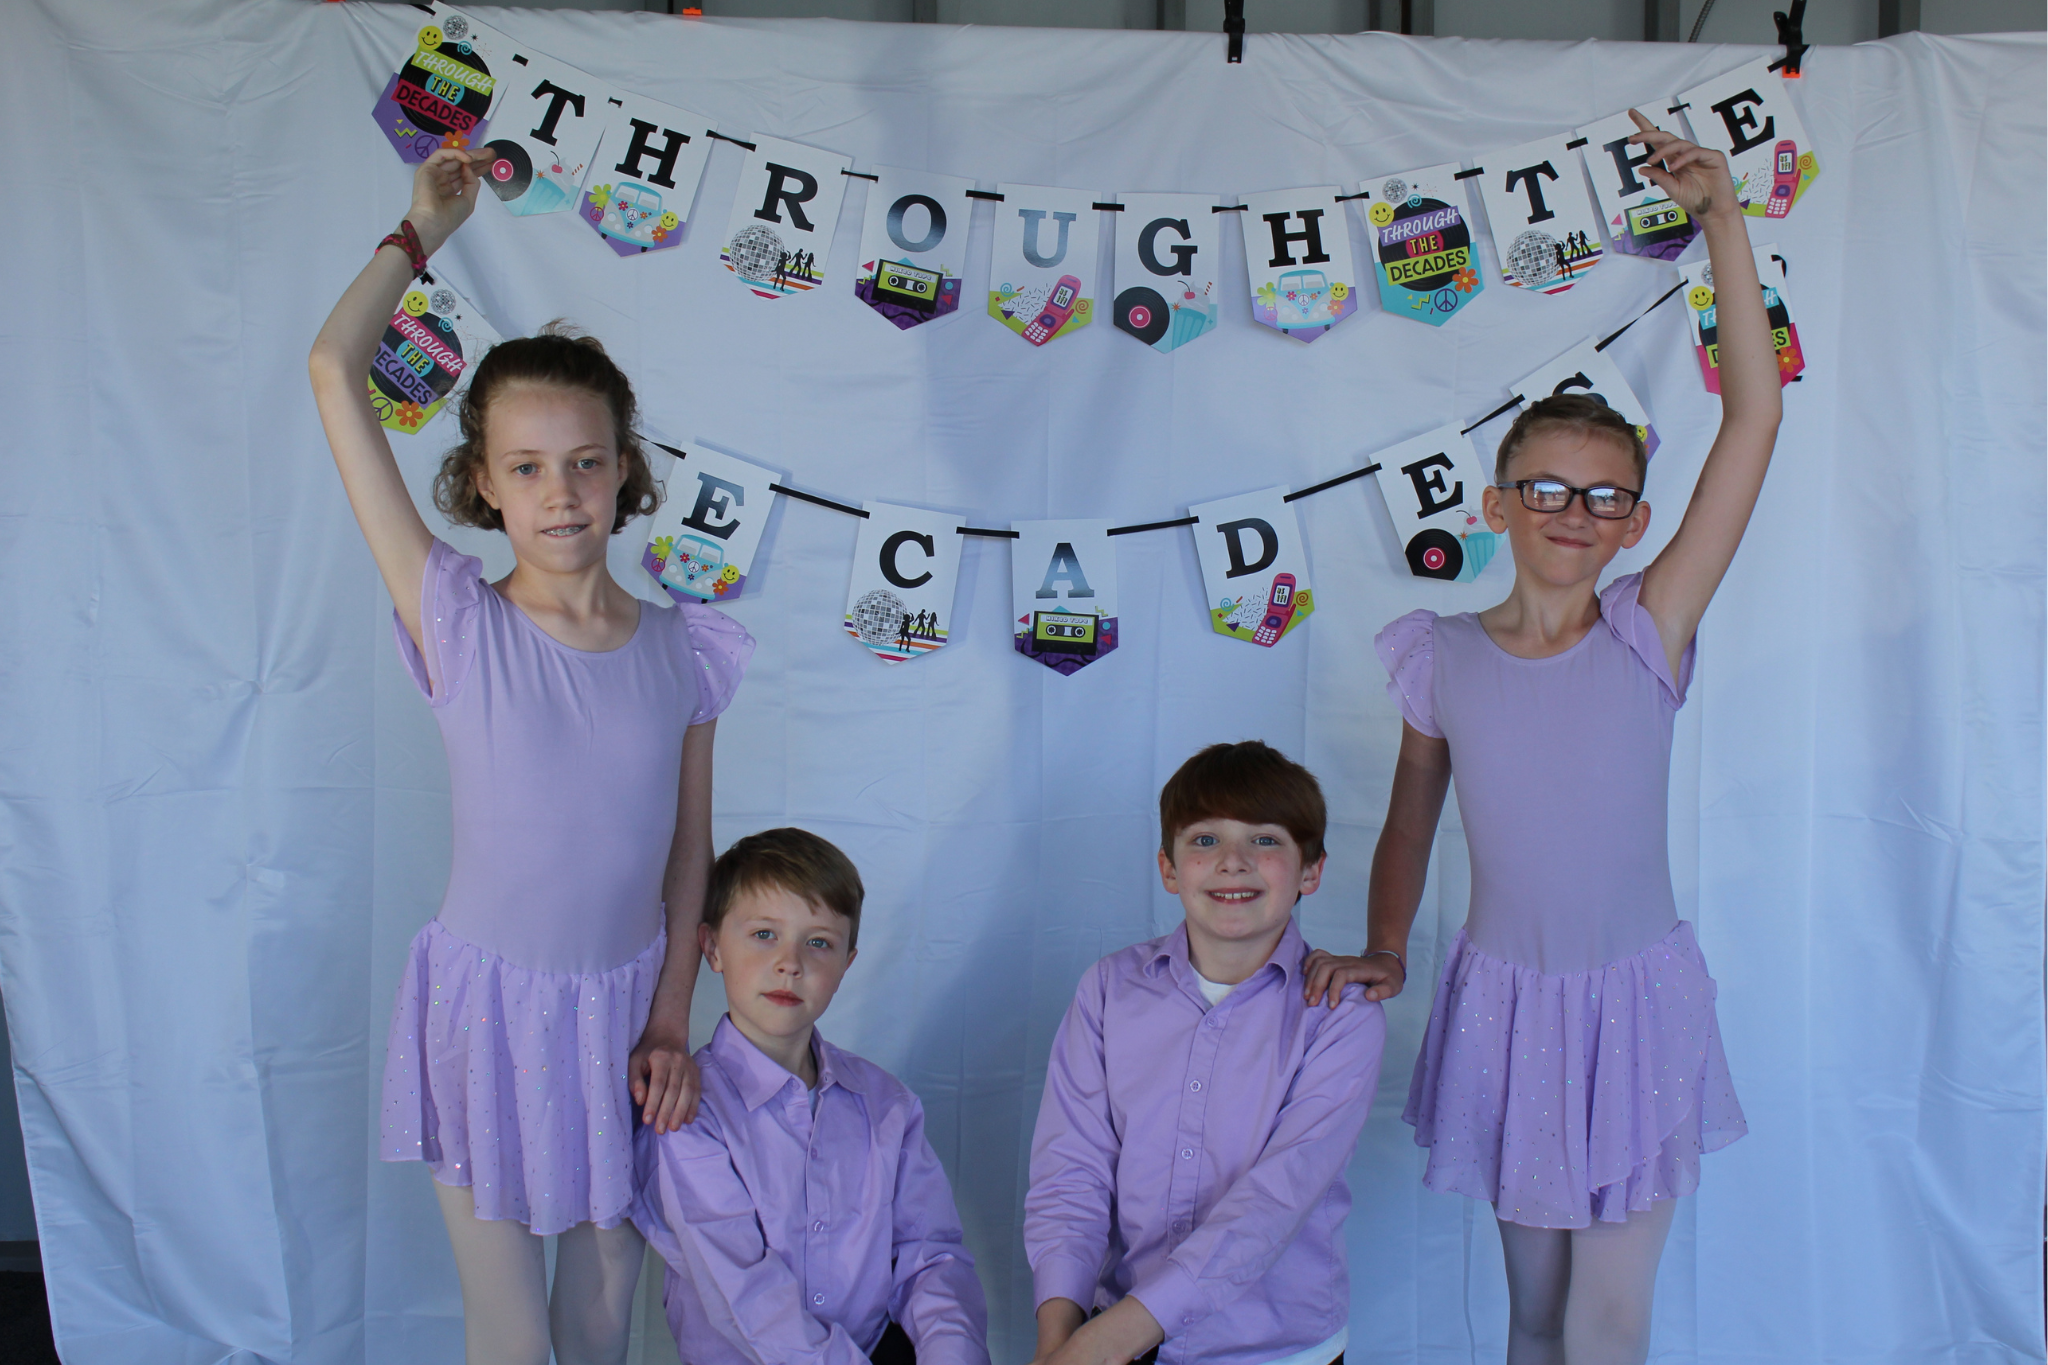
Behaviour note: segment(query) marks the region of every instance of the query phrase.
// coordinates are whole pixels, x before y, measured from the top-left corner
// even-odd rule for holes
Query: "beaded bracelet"
[[[427,256],[422,247],[413,225],[407,220],[402,220],[398,230],[384,237],[378,244],[377,250],[388,244],[398,245],[408,256],[413,272],[416,276],[424,273],[427,268]]]

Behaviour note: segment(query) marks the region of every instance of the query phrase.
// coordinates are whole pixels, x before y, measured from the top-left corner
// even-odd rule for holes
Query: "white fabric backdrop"
[[[1,755],[0,966],[58,1333],[69,1362],[446,1362],[460,1334],[453,1269],[424,1171],[372,1160],[373,1098],[398,961],[442,891],[449,823],[436,729],[393,658],[387,606],[322,444],[300,362],[325,308],[406,204],[407,178],[367,115],[418,14],[274,0],[113,5],[9,0],[0,101],[14,159],[0,205],[9,270]],[[1750,539],[1708,621],[1674,775],[1674,861],[1718,978],[1723,1030],[1753,1134],[1716,1158],[1681,1215],[1660,1283],[1659,1360],[2002,1362],[2041,1358],[2043,650],[2043,45],[2038,35],[1817,49],[1797,90],[1825,170],[1789,220],[1775,226],[1809,360]],[[963,628],[940,656],[889,669],[838,630],[855,522],[812,506],[783,505],[737,614],[761,647],[718,746],[718,837],[799,821],[844,844],[873,888],[862,955],[824,1026],[922,1094],[993,1300],[998,1361],[1028,1353],[1028,1278],[1017,1238],[1025,1153],[1049,1036],[1085,963],[1174,919],[1150,867],[1156,785],[1200,743],[1262,735],[1313,766],[1333,801],[1332,872],[1302,914],[1311,942],[1354,947],[1398,729],[1369,638],[1401,610],[1482,606],[1505,591],[1506,560],[1469,586],[1409,579],[1369,483],[1300,503],[1320,610],[1271,652],[1209,634],[1187,532],[1121,538],[1122,648],[1069,680],[1011,654],[1005,545],[966,545]],[[1365,308],[1311,348],[1272,334],[1226,296],[1222,331],[1164,358],[1099,322],[1035,352],[977,310],[900,335],[839,286],[792,302],[751,298],[715,262],[739,153],[718,148],[682,249],[620,261],[570,216],[514,220],[487,202],[444,264],[508,334],[566,315],[600,334],[638,379],[655,425],[784,467],[806,488],[956,509],[982,524],[1033,516],[1171,517],[1189,502],[1342,472],[1382,445],[1497,405],[1507,380],[1631,316],[1671,281],[1670,268],[1612,256],[1563,298],[1525,297],[1492,281],[1479,303],[1439,332]],[[1260,36],[1227,68],[1220,37],[483,12],[547,53],[717,119],[895,165],[1087,189],[1246,191],[1356,178],[1506,146],[1681,89],[1754,55],[1748,48]],[[1400,1109],[1437,959],[1463,913],[1464,851],[1452,812],[1413,947],[1416,987],[1393,1004],[1387,1078],[1353,1170],[1354,1361],[1499,1360],[1505,1296],[1487,1209],[1425,1192]],[[1716,418],[1671,305],[1611,348],[1666,437],[1649,482],[1659,518],[1634,567],[1670,532]],[[422,495],[448,427],[396,443]],[[966,292],[982,289],[990,208],[981,207]],[[1225,280],[1243,288],[1235,219],[1224,222]],[[862,189],[841,214],[840,252],[856,251]],[[497,573],[503,543],[466,533]]]

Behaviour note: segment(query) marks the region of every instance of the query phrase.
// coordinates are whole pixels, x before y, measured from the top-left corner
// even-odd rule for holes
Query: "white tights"
[[[1510,1327],[1506,1365],[1643,1365],[1649,1349],[1652,1302],[1657,1269],[1677,1201],[1665,1198],[1621,1223],[1595,1222],[1585,1229],[1542,1229],[1499,1220],[1510,1296]]]
[[[608,1231],[586,1221],[558,1235],[552,1300],[548,1290],[543,1239],[517,1221],[478,1219],[471,1190],[434,1182],[449,1232],[461,1281],[467,1365],[548,1365],[551,1346],[556,1365],[623,1365],[629,1346],[632,1303],[644,1256],[644,1240],[629,1222]]]

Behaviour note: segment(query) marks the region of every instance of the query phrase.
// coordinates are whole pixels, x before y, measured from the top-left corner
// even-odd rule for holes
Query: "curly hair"
[[[508,385],[546,384],[591,394],[604,402],[610,412],[624,478],[618,493],[612,533],[616,534],[632,517],[653,513],[661,501],[637,428],[638,407],[630,382],[596,339],[580,333],[558,320],[547,324],[538,335],[505,341],[491,348],[476,365],[458,407],[462,441],[446,452],[433,484],[434,503],[452,524],[503,531],[503,517],[478,490],[478,478],[486,469],[485,428],[490,406]]]
[[[1529,405],[1519,414],[1499,447],[1494,474],[1495,483],[1505,483],[1509,461],[1530,437],[1554,430],[1576,431],[1586,435],[1603,434],[1624,445],[1633,460],[1639,488],[1646,481],[1647,455],[1640,430],[1596,395],[1569,393],[1544,397]]]

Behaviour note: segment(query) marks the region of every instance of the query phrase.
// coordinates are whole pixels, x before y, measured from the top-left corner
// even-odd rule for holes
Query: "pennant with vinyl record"
[[[1491,481],[1480,457],[1456,424],[1450,424],[1377,453],[1377,482],[1413,575],[1462,582],[1473,581],[1496,554],[1502,540],[1483,521],[1483,490]]]
[[[1362,201],[1375,254],[1381,307],[1389,314],[1441,325],[1484,289],[1454,162],[1361,182]]]
[[[1078,330],[1091,322],[1100,213],[1092,207],[1098,196],[1081,190],[1007,183],[997,186],[1004,199],[996,205],[996,223],[990,267],[989,314],[1036,347]]]
[[[1604,251],[1595,210],[1587,198],[1577,155],[1568,145],[1573,135],[1563,133],[1490,154],[1478,178],[1504,281],[1512,286],[1553,295],[1568,290],[1598,262]]]
[[[1646,458],[1654,455],[1660,440],[1642,403],[1637,398],[1612,360],[1590,338],[1513,384],[1509,391],[1521,394],[1528,404],[1544,397],[1581,392],[1617,412],[1634,427],[1643,443]]]
[[[1199,559],[1208,595],[1212,627],[1217,633],[1268,648],[1301,623],[1315,610],[1306,551],[1294,508],[1283,500],[1289,490],[1281,486],[1190,507]]]
[[[1681,94],[1673,104],[1687,105],[1686,116],[1698,145],[1725,153],[1745,214],[1773,219],[1786,216],[1819,173],[1817,155],[1782,79],[1762,57]]]
[[[772,505],[777,472],[700,445],[674,460],[664,480],[665,499],[651,522],[641,567],[676,602],[730,602],[741,594]]]
[[[484,136],[513,49],[509,38],[448,4],[432,3],[427,21],[415,33],[415,50],[386,85],[373,108],[375,122],[405,163],[419,165],[444,145],[462,148],[473,146]]]
[[[1753,255],[1777,354],[1781,387],[1793,381],[1805,368],[1803,351],[1784,291],[1786,264],[1774,244],[1753,245]],[[1710,260],[1699,260],[1681,268],[1688,319],[1707,392],[1720,394],[1715,288]]]
[[[1116,560],[1106,518],[1012,522],[1018,537],[1012,546],[1014,648],[1067,677],[1118,647]]]
[[[739,179],[720,260],[757,296],[774,299],[805,292],[825,283],[832,238],[846,188],[850,157],[756,133]]]
[[[1577,136],[1587,141],[1582,153],[1613,248],[1621,253],[1660,260],[1675,260],[1700,231],[1697,222],[1639,171],[1651,158],[1647,147],[1627,141],[1639,130],[1627,110],[1579,128]],[[1659,127],[1668,132],[1676,118],[1661,115]]]
[[[894,664],[934,652],[945,645],[950,631],[962,541],[959,516],[880,502],[865,503],[868,514],[859,531],[844,620],[845,631],[885,662]]]
[[[972,203],[965,194],[975,183],[968,178],[876,165],[874,183],[869,187],[854,289],[857,297],[901,330],[955,312],[959,306]]]
[[[605,127],[604,110],[613,91],[605,83],[575,68],[531,51],[516,51],[502,73],[500,100],[493,112],[495,135],[480,147],[496,154],[483,168],[481,179],[514,215],[527,216],[569,209],[575,202]]]
[[[711,145],[709,122],[692,112],[626,92],[614,91],[604,100],[602,137],[584,185],[580,207],[582,219],[620,256],[634,256],[679,245],[691,211]]]
[[[449,284],[424,275],[408,288],[381,339],[366,380],[371,404],[381,424],[394,431],[416,432],[439,411],[446,399],[464,384],[468,370],[485,351],[502,339],[478,309]]]
[[[1244,196],[1243,237],[1255,320],[1305,342],[1312,342],[1357,309],[1358,299],[1348,228],[1336,186],[1313,186]]]
[[[1214,195],[1141,193],[1121,196],[1124,207],[1116,231],[1113,324],[1159,352],[1169,352],[1218,326],[1220,243]]]

